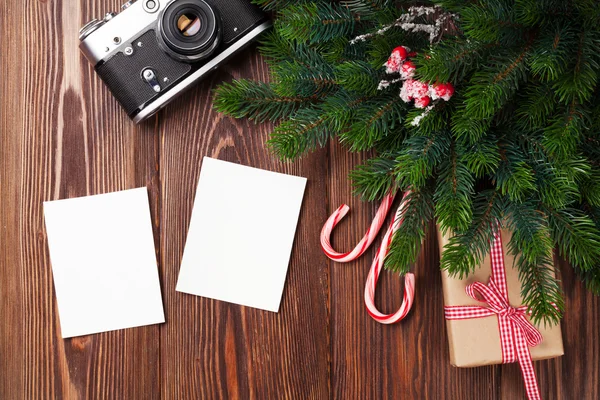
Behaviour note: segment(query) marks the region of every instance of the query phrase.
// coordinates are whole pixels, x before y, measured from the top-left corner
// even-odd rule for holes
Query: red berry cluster
[[[413,79],[416,67],[414,63],[409,58],[416,56],[416,52],[410,52],[409,49],[403,46],[398,46],[392,52],[388,60],[385,64],[387,74],[400,74],[400,79],[404,81],[403,85],[400,92],[400,97],[407,103],[414,100],[415,107],[420,108],[424,108],[428,106],[432,100],[440,99],[447,101],[451,98],[454,93],[454,86],[450,83],[437,83],[431,84]]]

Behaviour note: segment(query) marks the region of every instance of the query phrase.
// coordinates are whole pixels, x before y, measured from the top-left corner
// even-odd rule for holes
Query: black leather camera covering
[[[266,14],[260,8],[253,4],[248,0],[204,0],[208,3],[219,10],[222,22],[223,43],[226,47],[254,28],[259,24],[267,20]]]
[[[138,38],[132,41],[134,53],[127,57],[122,51],[129,44],[124,44],[118,53],[96,66],[96,71],[112,93],[122,106],[130,117],[134,117],[142,107],[164,94],[166,90],[201,67],[209,60],[227,49],[228,47],[262,23],[268,20],[267,15],[248,0],[205,0],[208,4],[217,9],[221,17],[222,35],[222,43],[211,56],[204,60],[190,64],[178,61],[170,57],[159,47],[155,29],[150,29]],[[162,91],[157,93],[142,79],[141,72],[148,67],[152,68],[157,76]],[[143,43],[142,47],[136,46],[139,41]],[[163,81],[166,76],[168,81]]]
[[[189,64],[179,62],[168,56],[164,51],[159,48],[154,30],[149,30],[139,38],[135,40],[132,47],[134,51],[133,55],[127,56],[121,52],[116,54],[110,59],[96,67],[96,71],[119,102],[130,116],[141,106],[159,96],[168,88],[174,84],[182,77],[190,72],[193,67]],[[143,80],[141,73],[147,67],[153,68],[162,90],[157,94],[147,82]],[[137,46],[137,42],[142,42],[142,47]],[[168,77],[168,82],[164,82],[164,77]]]

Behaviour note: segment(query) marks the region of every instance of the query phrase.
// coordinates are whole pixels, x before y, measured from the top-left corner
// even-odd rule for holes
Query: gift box
[[[504,323],[504,332],[500,333],[501,317],[497,315],[520,312],[528,320],[527,313],[522,301],[518,271],[514,265],[514,257],[506,251],[506,245],[501,245],[510,241],[511,235],[510,231],[503,229],[497,235],[499,242],[495,253],[491,244],[492,249],[479,268],[462,280],[450,277],[447,271],[442,271],[442,279],[451,365],[458,367],[471,367],[512,362],[524,362],[518,356],[519,350],[517,341],[513,336],[513,323]],[[528,348],[532,360],[541,360],[560,356],[564,354],[560,325],[547,326],[543,324],[534,327],[542,335],[541,342],[534,345],[522,346],[524,353]],[[477,313],[485,313],[485,309],[494,307],[481,301],[481,296],[478,292],[472,297],[467,291],[486,290],[492,277],[497,276],[498,286],[502,286],[502,275],[504,275],[509,307],[504,310],[500,307],[488,316],[482,316]],[[449,240],[448,235],[443,235],[438,228],[439,247],[441,253]],[[492,257],[495,254],[495,264],[500,264],[503,258],[504,273],[499,270],[501,265],[496,265],[496,276],[492,270]],[[510,346],[505,345],[503,349],[501,336],[509,336]],[[531,330],[533,326],[523,328]],[[452,316],[458,319],[447,319]],[[536,332],[530,332],[535,336]]]

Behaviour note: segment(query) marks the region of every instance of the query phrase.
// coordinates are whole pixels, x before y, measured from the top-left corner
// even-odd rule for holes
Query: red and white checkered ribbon
[[[406,273],[404,280],[404,293],[402,305],[394,314],[384,314],[377,309],[374,301],[376,285],[394,234],[399,228],[403,221],[402,216],[406,198],[410,192],[406,192],[391,224],[385,235],[374,259],[367,280],[365,290],[365,302],[369,315],[378,322],[385,324],[395,323],[403,319],[411,309],[414,300],[415,280],[413,273]],[[394,200],[395,194],[389,194],[384,199],[368,231],[354,249],[347,253],[339,253],[332,248],[330,238],[332,231],[339,222],[350,209],[345,205],[340,206],[328,219],[321,232],[321,245],[325,253],[330,259],[340,262],[349,262],[361,256],[369,247],[382,226]]]
[[[529,321],[526,317],[527,311],[527,306],[512,307],[509,303],[501,234],[499,230],[494,235],[491,251],[492,276],[487,286],[480,282],[476,282],[466,287],[467,294],[471,297],[486,304],[488,306],[445,306],[445,319],[455,320],[488,317],[494,315],[498,317],[503,363],[519,362],[525,384],[528,399],[533,400],[541,399],[529,349],[529,346],[533,347],[542,342],[543,338],[541,334]]]

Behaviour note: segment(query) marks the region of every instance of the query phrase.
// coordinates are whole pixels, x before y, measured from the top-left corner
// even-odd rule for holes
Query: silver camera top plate
[[[137,35],[157,20],[158,12],[166,7],[170,0],[138,0],[127,7],[119,14],[113,16],[109,19],[111,23],[105,23],[82,40],[80,44],[80,49],[91,63],[94,66],[111,54],[124,43],[129,43]],[[155,4],[155,8],[148,8],[147,1]]]

